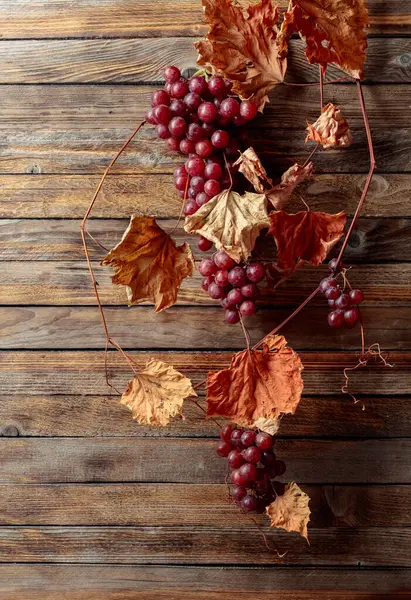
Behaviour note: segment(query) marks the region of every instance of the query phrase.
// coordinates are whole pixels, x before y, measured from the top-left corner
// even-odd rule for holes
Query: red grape
[[[220,299],[224,297],[225,295],[225,291],[223,287],[221,287],[215,283],[211,283],[208,289],[208,293],[211,298],[214,299]]]
[[[204,173],[205,179],[218,180],[221,178],[222,174],[222,170],[221,166],[217,163],[213,162],[211,162],[207,164],[206,165]]]
[[[213,246],[213,242],[202,236],[200,236],[199,241],[198,239],[197,245],[200,251],[206,252],[207,251]],[[198,203],[196,196],[196,203],[200,206],[202,205]]]
[[[198,94],[194,92],[189,92],[189,93],[185,95],[184,100],[185,105],[192,111],[196,110],[200,105],[202,102],[201,96]]]
[[[173,66],[169,66],[165,69],[164,76],[164,77],[167,82],[174,83],[180,79],[181,75],[180,71],[177,67]]]
[[[205,165],[204,160],[198,157],[192,157],[187,160],[185,164],[186,169],[188,174],[192,176],[202,176],[204,172],[205,168]]]
[[[325,292],[325,295],[327,299],[337,300],[336,299],[340,297],[341,292],[339,288],[337,287],[328,287]]]
[[[246,300],[241,303],[241,304],[239,308],[241,315],[248,317],[252,316],[255,314],[256,308],[255,303],[251,300]]]
[[[229,451],[227,463],[229,467],[233,469],[237,469],[243,465],[245,461],[243,456],[240,450],[236,449]],[[230,443],[230,447],[231,449],[231,445]],[[228,442],[223,442],[226,443]]]
[[[232,268],[229,272],[228,278],[231,285],[235,287],[241,287],[247,283],[247,276],[245,271],[243,267],[237,265]]]
[[[214,274],[217,270],[217,268],[213,261],[209,258],[205,258],[203,259],[202,259],[198,266],[198,270],[202,276],[209,276]]]
[[[188,83],[190,91],[200,95],[201,96],[202,96],[208,91],[208,87],[207,83],[204,78],[205,77],[199,76],[193,76],[189,81]]]
[[[247,494],[247,495],[243,497],[240,504],[242,509],[246,512],[254,512],[257,510],[258,506],[258,501],[257,497],[249,494]]]
[[[353,307],[346,311],[344,313],[343,317],[346,323],[350,326],[351,326],[355,325],[360,318],[360,313],[358,308],[357,307]]]
[[[183,101],[178,99],[173,99],[170,104],[169,108],[173,116],[176,116],[185,117],[187,113],[187,109]]]
[[[186,138],[183,138],[180,143],[180,151],[184,154],[188,155],[194,152],[195,150],[195,144],[191,141]]]
[[[239,288],[235,288],[235,289],[230,290],[227,295],[227,302],[228,306],[232,308],[238,305],[243,301],[243,297],[241,292]]]
[[[226,287],[228,284],[228,272],[225,270],[218,270],[215,275],[215,280],[218,285],[222,287]]]
[[[204,192],[201,192],[197,194],[195,198],[196,202],[198,205],[200,207],[207,203],[211,198],[211,197]],[[212,242],[210,242],[210,247],[209,245],[210,249],[212,245]]]
[[[273,439],[271,435],[265,432],[261,432],[257,435],[256,440],[256,446],[260,448],[262,450],[269,450],[272,448],[273,444]]]
[[[256,432],[252,430],[247,430],[242,434],[241,441],[244,446],[247,447],[253,446],[255,443],[256,436]]]
[[[154,110],[153,108],[149,108],[146,114],[146,121],[151,124],[156,125],[157,123],[157,122],[154,117]]]
[[[230,136],[227,131],[223,130],[217,130],[212,134],[211,139],[212,145],[217,148],[222,149],[226,148],[229,146],[230,142]]]
[[[219,76],[213,76],[209,79],[208,84],[208,88],[212,95],[215,96],[221,96],[225,94],[226,92],[226,88],[225,83],[223,78]]]
[[[330,270],[330,271],[334,272],[339,271],[343,268],[343,262],[337,263],[337,258],[334,258],[329,261],[328,266]]]
[[[207,139],[199,141],[196,145],[195,148],[196,153],[199,157],[204,159],[209,157],[213,153],[214,149],[212,144],[210,140]]]
[[[167,143],[168,147],[171,151],[178,152],[180,144],[180,138],[170,137],[167,139]]]
[[[240,320],[239,312],[236,310],[226,310],[225,315],[225,321],[229,324],[235,324],[239,322]]]
[[[171,93],[174,98],[184,98],[187,94],[189,91],[188,85],[187,85],[186,81],[180,79],[180,80],[176,81],[172,86]]]
[[[257,469],[254,464],[246,463],[239,468],[239,471],[242,477],[248,482],[252,482],[256,479],[258,474]]]
[[[184,214],[187,216],[193,215],[198,209],[198,207],[194,200],[190,199],[186,201],[184,208]]]
[[[264,266],[260,263],[251,263],[247,266],[246,271],[247,277],[250,281],[254,283],[258,283],[262,281],[266,275]]]
[[[358,304],[362,303],[364,299],[364,295],[362,291],[359,289],[352,289],[349,294],[350,299],[353,305],[354,304]]]
[[[187,175],[182,175],[175,178],[175,185],[176,189],[185,191],[184,190],[186,189],[188,179]]]
[[[232,119],[240,113],[240,106],[237,100],[231,97],[230,97],[223,100],[221,104],[220,110],[220,114],[224,117]]]
[[[205,123],[211,123],[215,121],[218,115],[218,111],[214,104],[210,102],[203,102],[198,108],[197,113],[199,118]]]
[[[231,436],[230,441],[232,445],[240,449],[242,449],[243,448],[241,440],[241,438],[243,431],[242,429],[234,429],[231,434]]]
[[[330,312],[328,316],[328,324],[332,327],[341,327],[344,323],[344,313],[340,311],[336,310],[331,312]]]
[[[265,450],[262,452],[261,463],[267,467],[271,467],[275,463],[276,457],[274,453],[270,450]]]
[[[231,489],[231,495],[234,501],[239,502],[240,502],[247,493],[247,491],[245,487],[237,485],[233,485]]]
[[[159,138],[165,140],[171,137],[171,134],[167,126],[167,125],[162,124],[158,124],[156,127],[156,132]]]
[[[232,447],[230,443],[223,440],[222,440],[218,442],[216,449],[217,454],[222,457],[226,457],[231,453],[232,449]]]
[[[199,123],[191,123],[188,127],[187,136],[188,139],[194,142],[197,142],[204,138],[204,131]]]
[[[243,455],[246,462],[253,464],[257,464],[260,461],[262,454],[261,450],[255,446],[251,446],[245,450]]]
[[[191,178],[190,184],[190,188],[196,192],[197,193],[202,192],[204,189],[204,181],[203,177],[195,176]]]
[[[213,197],[219,194],[220,192],[220,185],[218,181],[211,179],[210,179],[205,183],[204,187],[204,191],[210,196]]]
[[[208,290],[209,285],[214,281],[212,276],[206,276],[202,281],[202,289],[207,292]]]
[[[184,118],[178,116],[172,118],[169,124],[169,130],[172,135],[176,137],[180,137],[184,136],[187,130],[187,124]]]
[[[246,298],[250,298],[252,299],[258,297],[258,296],[260,292],[258,286],[254,283],[249,283],[241,287],[241,291],[242,295]]]
[[[338,309],[342,309],[342,310],[346,309],[351,306],[351,301],[349,295],[345,294],[341,294],[335,301],[335,307]]]
[[[170,98],[168,93],[164,90],[157,90],[152,94],[152,98],[151,101],[152,107],[155,107],[159,105],[167,105],[167,107],[170,103]]]
[[[220,435],[221,439],[230,442],[232,433],[235,428],[233,424],[230,423],[225,425],[221,428]]]
[[[204,133],[205,137],[210,138],[211,138],[212,134],[216,131],[216,126],[212,123],[203,123],[202,126]]]
[[[245,486],[248,482],[248,480],[241,474],[239,469],[235,470],[233,470],[231,474],[231,480],[234,485],[241,486]]]
[[[155,119],[158,124],[162,123],[160,124],[168,125],[172,117],[172,114],[168,106],[164,104],[159,104],[161,105],[158,105],[154,108],[153,113]]]
[[[241,102],[240,107],[240,113],[241,117],[242,117],[248,121],[253,119],[257,116],[258,109],[257,105],[254,102],[247,100]]]
[[[216,265],[221,269],[229,269],[234,266],[235,262],[225,251],[221,250],[214,255],[213,259]]]

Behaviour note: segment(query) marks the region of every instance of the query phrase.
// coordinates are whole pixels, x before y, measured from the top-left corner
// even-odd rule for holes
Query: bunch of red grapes
[[[246,512],[253,512],[262,513],[268,505],[274,501],[277,495],[283,495],[285,487],[283,483],[273,479],[284,474],[286,469],[285,462],[277,460],[273,450],[274,438],[268,433],[236,428],[233,424],[228,424],[221,429],[221,439],[218,443],[216,451],[218,455],[227,459],[227,463],[231,470],[231,480],[232,484],[231,495],[234,501]]]
[[[221,250],[214,253],[213,258],[205,258],[199,263],[198,270],[203,277],[202,286],[203,290],[207,292],[212,299],[220,300],[222,306],[225,310],[225,321],[230,324],[235,324],[239,322],[240,316],[249,317],[255,314],[256,309],[255,300],[261,293],[257,284],[264,279],[266,272],[263,264],[256,262],[242,265],[237,264],[225,251]]]
[[[360,312],[358,306],[364,299],[364,293],[359,289],[350,289],[347,294],[341,288],[337,280],[338,271],[342,268],[342,264],[338,265],[336,259],[332,259],[329,263],[329,267],[332,272],[332,275],[323,279],[320,283],[320,290],[326,297],[329,305],[332,309],[328,316],[328,324],[332,327],[340,327],[345,324],[352,328],[360,319]]]
[[[256,117],[258,108],[256,104],[248,100],[242,101],[231,95],[231,82],[219,76],[213,76],[206,80],[202,75],[196,75],[188,79],[182,77],[179,68],[170,65],[164,72],[165,84],[164,89],[154,92],[152,96],[152,108],[147,112],[146,121],[156,126],[157,137],[166,141],[169,149],[187,156],[187,160],[174,171],[175,186],[180,196],[185,199],[184,214],[191,215],[212,198],[232,185],[235,170],[232,159],[237,158],[242,142],[247,142],[247,133],[243,126]]]
[[[170,149],[187,156],[186,161],[174,170],[175,185],[181,198],[185,199],[184,214],[191,215],[223,190],[231,187],[237,183],[234,163],[247,139],[246,124],[257,116],[257,105],[249,100],[241,101],[231,94],[231,82],[219,76],[213,76],[206,80],[202,75],[196,75],[188,79],[184,78],[176,66],[168,66],[164,72],[165,84],[164,89],[155,91],[152,96],[152,106],[147,113],[146,121],[156,126],[157,137],[166,141]],[[226,323],[237,324],[241,316],[252,316],[256,311],[255,300],[259,294],[258,284],[265,276],[265,269],[262,264],[255,262],[245,265],[236,264],[224,251],[218,251],[213,257],[202,260],[198,268],[203,278],[202,287],[211,298],[220,300],[225,312]],[[206,253],[214,244],[204,237],[199,237],[198,248]]]

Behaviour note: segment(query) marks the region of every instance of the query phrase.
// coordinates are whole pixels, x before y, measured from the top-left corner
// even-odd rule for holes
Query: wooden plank
[[[27,131],[43,129],[58,131],[62,129],[70,130],[132,128],[145,117],[147,109],[151,104],[151,96],[154,90],[161,88],[144,85],[131,86],[127,85],[57,85],[16,85],[0,86],[0,103],[2,107],[0,118],[0,129]],[[259,116],[250,127],[262,137],[268,129],[289,129],[303,131],[306,127],[306,121],[315,122],[319,113],[319,95],[318,88],[280,85],[271,93],[270,102],[266,105],[263,116]],[[410,85],[386,85],[362,86],[369,118],[374,130],[407,127],[406,117],[411,89]],[[336,84],[326,87],[324,94],[325,100],[341,106],[345,117],[354,130],[363,128],[363,119],[355,85]]]
[[[98,395],[107,396],[110,392],[105,380],[104,352],[76,351],[51,352],[39,351],[24,351],[4,352],[0,352],[0,386],[3,396],[16,395],[27,397],[47,395]],[[300,352],[304,368],[305,393],[309,395],[334,396],[339,393],[344,380],[343,369],[358,363],[358,354],[353,352],[316,352]],[[350,377],[355,393],[375,397],[376,389],[384,396],[396,396],[409,394],[411,386],[411,353],[389,352],[388,359],[396,368],[383,368],[377,365],[355,371]],[[203,380],[208,371],[215,371],[229,366],[233,352],[150,352],[130,353],[140,368],[151,358],[168,362],[197,383]],[[130,377],[129,367],[119,353],[112,351],[107,358],[111,383],[119,390],[124,389]],[[347,408],[351,406],[351,399],[347,396],[342,396],[342,400]],[[125,419],[130,420],[129,412],[123,408]],[[108,401],[116,404],[119,400],[115,397]],[[402,418],[400,411],[397,418]],[[379,421],[383,420],[380,414]]]
[[[57,131],[44,129],[29,132],[9,131],[2,133],[3,148],[0,174],[79,174],[102,173],[114,156],[131,133],[130,129],[105,129],[63,130]],[[300,130],[277,130],[262,132],[255,130],[250,141],[263,160],[264,164],[273,176],[287,169],[292,161],[302,164],[309,156],[312,146],[304,144],[304,133]],[[116,164],[113,173],[137,174],[142,173],[171,173],[182,161],[181,155],[171,153],[166,150],[162,141],[155,139],[153,130],[143,130],[137,142],[133,143]],[[354,130],[354,142],[350,147],[333,151],[317,150],[315,158],[316,173],[368,173],[369,161],[366,137],[364,130]],[[396,129],[374,130],[373,135],[377,163],[385,173],[403,173],[411,171],[411,159],[408,151],[411,133],[408,128]]]
[[[0,283],[0,305],[17,305],[96,305],[96,299],[90,284],[89,272],[85,261],[11,261],[2,263],[2,279]],[[402,306],[411,306],[411,263],[399,264],[358,264],[349,271],[349,279],[352,286],[361,288],[365,294],[367,306],[394,304]],[[322,278],[328,276],[329,270],[325,264],[317,269],[310,267],[300,269],[292,278],[274,291],[262,286],[259,306],[280,305],[298,305],[308,296]],[[128,305],[124,286],[116,286],[111,284],[112,271],[94,261],[93,267],[99,286],[100,297],[104,305]],[[216,305],[201,288],[202,278],[196,270],[193,277],[185,280],[179,292],[177,305]],[[311,304],[324,306],[324,299],[322,295],[318,295]]]
[[[43,220],[5,219],[0,221],[0,261],[51,261],[84,260],[84,249],[81,241],[79,220]],[[347,263],[368,262],[409,261],[411,248],[411,220],[406,218],[365,218],[361,217],[349,240],[344,258]],[[119,242],[129,223],[129,219],[98,219],[89,222],[88,228],[97,240],[107,248],[112,248]],[[176,230],[176,220],[162,220],[160,224],[165,231],[173,233],[173,238],[179,243],[188,242],[193,248],[196,261],[204,258],[204,254],[197,249],[198,236],[185,234],[182,222]],[[91,258],[100,261],[105,257],[106,252],[90,240],[89,253]],[[275,254],[275,246],[272,236],[267,236],[265,247],[265,258],[273,258]],[[330,258],[338,253],[341,244],[337,244],[330,254]]]
[[[0,174],[86,174],[103,172],[111,160],[131,133],[130,129],[105,129],[63,130],[57,131],[44,129],[28,132],[12,131],[2,132],[3,149]],[[287,169],[292,161],[302,163],[308,158],[312,146],[304,144],[303,131],[277,130],[262,132],[255,130],[250,141],[260,155],[266,167],[273,176]],[[166,150],[162,141],[155,139],[153,131],[147,129],[119,160],[112,173],[161,173],[170,172],[183,162],[181,155],[171,153]],[[315,156],[316,173],[368,173],[369,161],[366,137],[364,130],[354,130],[354,141],[351,147],[334,151],[318,150]],[[411,171],[411,159],[408,151],[411,133],[408,128],[396,129],[374,130],[373,135],[377,163],[385,173],[401,173]]]
[[[161,443],[151,438],[0,438],[0,444],[2,460],[0,467],[0,483],[74,483],[95,482],[224,483],[226,475],[226,462],[215,454],[215,440],[164,438]],[[277,440],[276,445],[276,454],[287,463],[287,480],[294,480],[300,483],[362,483],[406,484],[411,482],[409,463],[411,455],[411,439],[380,439],[370,440]]]
[[[95,396],[63,395],[45,396],[40,389],[35,397],[23,392],[18,393],[21,381],[15,379],[15,374],[11,374],[10,384],[15,386],[17,394],[3,396],[0,405],[0,437],[49,437],[53,436],[66,437],[125,437],[215,437],[218,433],[215,422],[205,419],[201,410],[188,400],[184,406],[184,420],[174,419],[166,428],[141,426],[131,419],[130,412],[120,405],[119,398],[107,395]],[[354,405],[347,396],[324,396],[318,397],[304,396],[295,415],[286,415],[282,420],[279,437],[286,438],[292,437],[361,438],[411,437],[411,398],[407,396],[369,397],[359,396],[360,402]],[[320,380],[327,394],[329,384],[328,378]],[[205,403],[202,397],[199,402],[205,409]],[[305,373],[306,389],[310,385]],[[81,383],[77,392],[82,391]],[[353,389],[358,389],[354,382]]]
[[[27,562],[85,563],[140,564],[270,564],[342,566],[411,566],[410,550],[411,528],[341,528],[317,529],[313,528],[309,531],[311,546],[302,538],[298,539],[285,532],[268,532],[270,541],[278,551],[287,552],[285,557],[267,551],[260,532],[257,528],[251,530],[232,527],[221,528],[211,527],[140,528],[106,527],[93,528],[83,527],[25,527],[8,527],[0,529],[0,563]]]
[[[69,0],[42,0],[34,3],[29,0],[21,0],[10,3],[6,0],[1,0],[0,9],[4,23],[2,39],[23,38],[27,39],[40,38],[134,37],[148,37],[189,36],[198,37],[206,32],[207,28],[202,23],[201,3],[197,0],[157,0],[155,4],[145,0],[139,0],[137,7],[133,0],[104,0],[91,0],[76,2]],[[409,0],[392,0],[388,3],[377,0],[369,0],[368,5],[370,16],[369,33],[399,33],[404,34],[411,32],[411,8]],[[286,0],[279,0],[278,5],[285,10],[288,4]]]
[[[99,181],[99,175],[2,175],[0,179],[0,218],[82,218]],[[171,174],[148,174],[144,175],[111,175],[104,184],[97,203],[93,209],[93,217],[116,218],[128,218],[132,214],[155,214],[161,218],[178,218],[181,208],[181,202],[175,191]],[[349,216],[354,213],[366,176],[351,174],[324,174],[315,176],[315,180],[303,184],[298,188],[298,194],[302,194],[312,210],[332,212],[341,206]],[[411,217],[411,204],[408,199],[411,194],[411,176],[407,174],[376,174],[373,178],[367,200],[362,211],[363,217]],[[301,209],[301,201],[296,193],[287,207],[292,213]]]
[[[245,345],[243,332],[240,327],[233,327],[224,322],[224,314],[221,307],[174,307],[158,314],[149,307],[137,306],[129,310],[121,307],[107,307],[105,311],[111,334],[117,340],[121,340],[121,346],[125,349],[177,349],[243,349]],[[93,307],[0,307],[0,327],[3,350],[20,349],[103,349],[106,343],[98,309]],[[281,330],[294,349],[319,350],[329,350],[333,349],[358,350],[360,346],[360,328],[331,330],[327,323],[327,308],[308,306]],[[373,342],[379,341],[385,350],[406,350],[411,348],[409,334],[411,315],[408,307],[374,307],[365,305],[362,313],[367,339]],[[263,308],[246,323],[253,343],[257,342],[290,314],[290,308],[280,308],[268,309]]]
[[[41,525],[126,526],[177,527],[181,526],[194,527],[213,526],[254,528],[254,523],[245,518],[236,505],[228,501],[227,485],[143,484],[67,485],[63,484],[49,485],[16,485],[10,484],[1,486],[2,505],[0,509],[0,525],[17,525],[34,526]],[[311,526],[319,528],[333,527],[409,527],[411,523],[411,486],[305,486],[301,488],[310,496]],[[262,526],[268,524],[264,515],[258,518]]]
[[[59,600],[63,597],[68,600],[124,600],[217,600],[232,600],[236,597],[251,597],[255,600],[266,600],[267,594],[271,600],[370,600],[370,589],[373,599],[383,600],[408,597],[411,586],[411,574],[409,569],[376,569],[286,568],[276,566],[263,568],[240,567],[170,567],[90,565],[14,565],[2,564],[0,568],[0,600],[27,600],[29,594],[30,600]]]
[[[2,52],[0,58],[0,83],[14,84],[25,83],[125,83],[158,82],[162,81],[164,69],[171,62],[179,66],[184,75],[191,69],[196,68],[196,52],[191,38],[171,37],[171,38],[86,40],[79,39],[67,40],[11,40],[2,40]],[[367,52],[368,58],[365,67],[366,81],[389,83],[394,82],[410,82],[411,72],[409,58],[411,40],[405,37],[384,39],[384,44],[378,39],[369,39]],[[318,81],[318,65],[308,65],[305,55],[304,43],[299,38],[290,42],[290,56],[287,77],[287,81]],[[327,72],[329,80],[341,77],[341,70],[331,66]]]

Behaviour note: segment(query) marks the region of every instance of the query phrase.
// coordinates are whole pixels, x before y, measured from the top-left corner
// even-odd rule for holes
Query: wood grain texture
[[[4,395],[37,396],[46,395],[106,395],[110,392],[105,381],[104,352],[76,351],[47,352],[43,351],[24,351],[4,352],[0,352],[0,388]],[[386,368],[370,364],[369,368],[356,370],[350,377],[352,389],[356,393],[374,397],[377,389],[384,396],[408,395],[411,387],[411,354],[403,352],[390,352],[387,359],[396,367]],[[305,393],[309,395],[332,396],[339,394],[344,380],[342,370],[348,366],[354,366],[358,361],[358,350],[354,352],[299,352],[304,366]],[[208,371],[215,371],[229,366],[233,352],[198,351],[178,352],[168,350],[163,352],[132,352],[131,354],[139,367],[143,367],[149,358],[166,361],[197,383],[203,380]],[[118,352],[112,351],[108,357],[108,365],[111,383],[119,390],[124,389],[130,377],[130,369]],[[347,396],[343,396],[350,406],[352,400]],[[125,417],[129,420],[130,414],[123,408]],[[111,399],[117,404],[117,396]]]
[[[1,0],[0,11],[4,20],[2,39],[25,38],[41,38],[134,37],[200,36],[206,32],[199,0],[157,0],[154,4],[146,0],[140,0],[137,5],[131,0],[76,0],[41,0],[34,3],[29,0],[18,0],[11,3],[7,0]],[[388,3],[377,0],[370,0],[368,4],[370,16],[370,24],[369,33],[411,33],[411,6],[408,0],[392,0]],[[287,1],[281,0],[276,3],[283,9],[287,8]]]
[[[320,529],[312,528],[309,532],[311,546],[296,534],[291,541],[289,533],[277,531],[268,533],[270,542],[287,555],[283,558],[267,551],[260,532],[256,528],[251,530],[238,527],[201,527],[193,528],[185,527],[165,528],[145,527],[141,528],[103,527],[96,528],[80,527],[52,527],[8,527],[0,529],[0,562],[29,562],[81,563],[85,561],[92,563],[133,564],[232,564],[241,565],[258,564],[346,566],[411,566],[410,546],[411,540],[411,528],[334,528]]]
[[[77,219],[82,218],[100,179],[99,175],[0,175],[0,218],[60,218]],[[175,191],[171,174],[148,174],[142,175],[119,175],[109,176],[105,182],[93,210],[93,217],[98,218],[129,218],[131,214],[144,215],[150,213],[156,214],[160,218],[178,218],[181,208],[181,202]],[[339,206],[350,216],[354,213],[366,176],[351,174],[318,174],[313,181],[302,184],[298,189],[313,210],[332,212]],[[391,217],[396,216],[411,217],[411,204],[408,199],[411,194],[411,174],[376,174],[373,178],[370,190],[362,213],[364,217]],[[292,213],[301,209],[301,199],[295,194],[287,207]]]
[[[113,339],[120,340],[123,349],[193,349],[242,349],[246,346],[241,328],[231,326],[224,322],[224,314],[221,307],[173,307],[161,313],[154,313],[152,307],[136,306],[127,311],[120,307],[106,307],[105,313]],[[33,307],[0,307],[0,328],[3,350],[20,349],[101,349],[105,347],[105,338],[98,309],[91,307]],[[282,329],[282,333],[296,350],[358,350],[360,346],[359,328],[331,330],[327,323],[325,307],[312,307],[308,306]],[[374,307],[365,305],[362,314],[368,340],[372,342],[379,341],[386,350],[410,350],[411,346],[409,333],[411,317],[409,308],[403,307]],[[246,324],[253,343],[257,342],[290,314],[290,310],[286,308],[262,309]]]
[[[373,570],[353,568],[336,569],[330,568],[325,569],[283,568],[279,566],[268,566],[264,568],[248,567],[185,567],[85,565],[21,565],[1,564],[0,569],[0,600],[27,600],[30,593],[30,600],[119,600],[186,600],[231,600],[235,597],[251,597],[255,600],[266,600],[267,596],[272,600],[384,600],[409,597],[411,586],[411,574],[409,569],[394,568]]]
[[[161,86],[133,85],[46,85],[12,85],[0,86],[0,101],[2,108],[0,119],[0,130],[35,131],[44,129],[58,131],[64,129],[75,131],[87,129],[117,129],[134,128],[145,116],[148,108],[151,104],[151,94]],[[307,121],[314,122],[319,115],[319,96],[317,87],[305,87],[281,85],[276,87],[270,95],[270,100],[263,113],[249,125],[253,135],[264,135],[267,130],[298,130],[303,139]],[[373,130],[385,130],[407,127],[407,115],[411,86],[407,84],[399,85],[364,85],[363,90],[367,111]],[[340,106],[352,129],[357,130],[364,126],[355,84],[335,84],[327,86],[324,93],[326,100]]]
[[[85,261],[11,261],[1,263],[2,277],[0,284],[0,305],[43,305],[66,306],[97,305],[95,296],[90,284],[88,268]],[[388,305],[411,306],[411,263],[399,264],[359,264],[352,267],[348,275],[352,286],[361,288],[365,295],[367,306],[376,305]],[[311,267],[302,268],[288,281],[273,291],[265,286],[261,287],[261,295],[258,301],[259,306],[290,306],[300,304],[329,272],[327,264],[316,269]],[[112,270],[101,266],[99,262],[94,262],[93,267],[99,286],[100,297],[104,305],[128,305],[124,286],[111,285]],[[177,305],[218,305],[201,288],[202,278],[196,270],[194,277],[184,280],[178,294]],[[312,305],[325,306],[324,296],[319,295],[312,300]]]
[[[166,428],[141,426],[131,419],[130,412],[120,405],[119,397],[104,395],[99,396],[59,395],[50,396],[40,395],[34,396],[19,390],[24,384],[15,386],[15,395],[2,396],[0,407],[0,436],[9,437],[85,437],[215,437],[218,433],[215,422],[204,419],[204,413],[188,400],[184,406],[184,420],[174,419]],[[394,395],[393,385],[385,387],[384,392],[393,392],[392,396],[371,397],[359,396],[359,401],[355,406],[349,397],[343,395],[314,397],[304,395],[296,414],[286,416],[282,419],[279,438],[311,437],[370,438],[411,437],[411,397]],[[326,393],[333,390],[329,375],[320,379],[319,373],[308,375],[306,370],[304,376],[306,388],[310,389],[310,379],[316,376]],[[16,374],[11,372],[10,385],[16,381]],[[374,385],[375,379],[368,374],[369,385]],[[205,402],[201,396],[199,403],[205,408]],[[353,383],[353,391],[359,388],[358,383]],[[41,384],[37,384],[38,392],[42,391]],[[78,392],[84,383],[80,379]],[[336,382],[335,391],[339,391]]]
[[[189,69],[196,69],[196,52],[191,38],[171,37],[170,38],[86,40],[79,39],[67,40],[6,40],[2,42],[2,52],[0,58],[0,83],[15,84],[48,83],[149,83],[162,81],[164,68],[171,63],[178,65],[183,74],[187,74]],[[400,38],[385,38],[383,45],[378,38],[369,40],[365,70],[366,81],[385,83],[409,83],[411,75],[410,61],[411,39]],[[287,77],[287,81],[299,81],[312,82],[318,81],[318,66],[307,63],[303,41],[291,39]],[[341,71],[331,65],[327,72],[329,80],[341,77]]]
[[[195,527],[208,526],[254,528],[255,524],[244,516],[235,504],[229,501],[226,485],[144,484],[111,484],[99,485],[93,484],[17,485],[9,484],[0,487],[2,502],[0,509],[0,526],[10,525],[29,526],[40,525],[127,526],[176,527],[180,526]],[[314,486],[304,485],[301,489],[310,496],[310,523],[312,527],[411,527],[411,486]],[[267,517],[263,515],[257,518],[262,527],[267,524]]]
[[[2,133],[0,174],[85,174],[102,173],[130,134],[132,129],[116,129],[50,130],[46,129],[22,132],[10,130]],[[294,162],[303,163],[309,155],[312,147],[304,143],[303,131],[287,130],[255,131],[251,143],[272,175],[283,172]],[[116,164],[113,173],[133,174],[146,173],[171,173],[182,161],[181,157],[166,150],[162,141],[156,139],[152,130],[143,130],[137,141],[132,144]],[[407,127],[389,129],[376,129],[373,134],[377,165],[385,173],[406,173],[411,171],[410,144],[411,133]],[[315,156],[316,173],[368,173],[369,159],[365,134],[363,130],[357,129],[353,131],[354,141],[351,147],[334,151],[318,150]]]
[[[0,467],[0,483],[96,483],[113,482],[204,483],[224,483],[226,475],[226,462],[215,454],[215,440],[170,438],[164,439],[160,445],[156,439],[148,438],[0,438],[0,447],[2,459]],[[356,484],[389,483],[406,484],[411,483],[409,464],[411,456],[411,439],[347,440],[322,440],[277,440],[276,445],[276,454],[287,463],[287,480],[294,480],[300,483],[345,483]]]
[[[5,219],[0,221],[0,261],[51,261],[84,260],[84,250],[80,234],[80,220],[43,220]],[[407,218],[373,218],[360,218],[350,237],[344,257],[346,263],[366,262],[373,263],[378,262],[409,261],[411,254],[411,220]],[[109,249],[115,246],[120,240],[129,223],[129,219],[89,220],[88,229],[103,246]],[[181,223],[176,230],[176,220],[161,220],[159,224],[167,232],[173,232],[173,238],[178,243],[188,242],[193,248],[195,260],[201,260],[205,255],[197,249],[198,236],[185,234]],[[92,259],[100,261],[105,257],[106,252],[90,240],[89,245],[89,254]],[[268,236],[264,248],[264,255],[267,259],[275,257],[275,245],[272,237]],[[338,253],[341,242],[339,242],[330,254],[330,258]]]

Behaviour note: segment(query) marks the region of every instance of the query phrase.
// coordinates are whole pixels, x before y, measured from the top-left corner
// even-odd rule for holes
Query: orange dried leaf
[[[272,188],[267,195],[268,199],[274,207],[278,210],[284,207],[291,195],[297,185],[303,181],[312,177],[313,163],[309,162],[306,166],[301,166],[297,163],[290,167],[287,171],[282,174],[280,183]]]
[[[351,145],[352,141],[352,135],[348,123],[342,115],[340,109],[333,104],[329,103],[323,108],[320,116],[312,126],[309,122],[307,128],[308,132],[306,142],[310,140],[321,143],[325,149],[331,147],[345,147]]]
[[[253,186],[257,193],[263,193],[267,186],[272,187],[272,181],[268,176],[258,156],[252,147],[250,147],[243,153],[241,153],[240,158],[235,162],[233,166],[238,166],[240,171],[248,180]]]
[[[335,214],[331,214],[319,212],[303,211],[291,215],[284,211],[278,211],[270,214],[271,225],[269,233],[273,235],[277,248],[277,264],[280,269],[295,269],[299,261],[309,262],[316,266],[323,262],[327,255],[343,234],[347,216],[342,212]]]
[[[269,505],[266,509],[267,514],[271,521],[271,526],[284,529],[287,531],[293,531],[297,532],[308,541],[308,534],[307,527],[310,517],[309,496],[301,490],[297,484],[293,482],[286,485],[284,494],[281,496],[277,496],[276,500]]]
[[[271,0],[261,0],[257,5],[253,3],[245,10],[243,1],[239,7],[230,0],[202,0],[205,18],[210,27],[208,35],[194,45],[199,53],[197,63],[209,71],[220,74],[233,82],[233,92],[243,99],[251,99],[261,111],[268,100],[268,93],[274,86],[283,81],[286,70],[286,59],[279,56],[277,37],[278,10]]]
[[[189,396],[196,396],[190,380],[168,364],[157,360],[150,360],[142,371],[137,374],[129,381],[127,389],[122,395],[121,404],[126,405],[132,412],[132,417],[141,424],[166,426],[171,418],[180,414],[184,399]]]
[[[350,75],[356,78],[363,78],[367,44],[366,35],[364,29],[368,24],[368,12],[364,0],[290,0],[289,8],[284,17],[279,38],[282,55],[286,55],[288,47],[288,41],[293,32],[298,32],[306,43],[306,55],[309,62],[320,64],[325,74],[328,63],[333,63]]]
[[[267,201],[265,195],[261,194],[246,193],[242,195],[229,190],[224,190],[201,207],[195,214],[185,217],[185,231],[197,233],[210,240],[215,244],[216,248],[225,250],[234,261],[239,262],[247,259],[254,247],[257,238],[261,230],[269,226],[269,222],[267,210]]]
[[[130,223],[120,242],[104,259],[102,264],[111,266],[115,269],[115,274],[112,279],[113,283],[127,286],[127,294],[130,305],[148,300],[154,303],[156,312],[166,309],[175,303],[179,287],[184,278],[193,274],[194,262],[190,246],[186,243],[178,247],[172,239],[162,228],[158,226],[154,217],[140,217],[132,216]]]
[[[209,373],[207,379],[207,417],[218,416],[226,417],[234,422],[244,426],[250,426],[254,424],[260,419],[273,420],[283,413],[294,413],[299,403],[303,388],[303,381],[301,375],[303,368],[300,358],[295,351],[287,346],[287,342],[283,336],[275,335],[267,338],[262,350],[245,350],[234,355],[230,368],[213,373]]]

